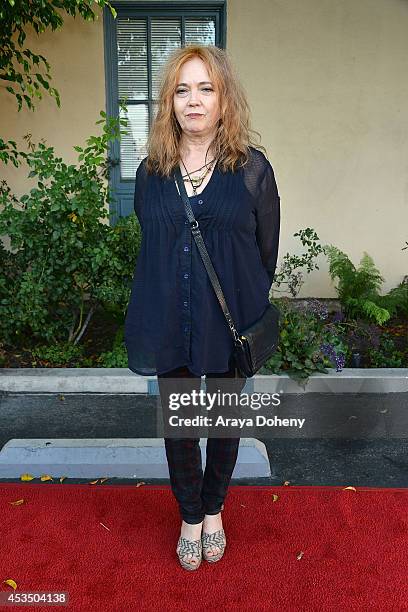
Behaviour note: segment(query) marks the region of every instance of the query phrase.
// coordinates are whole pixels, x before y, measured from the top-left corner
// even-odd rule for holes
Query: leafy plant
[[[6,164],[10,161],[17,168],[19,164],[19,158],[20,154],[17,148],[16,142],[11,140],[7,142],[0,138],[0,161]]]
[[[275,275],[272,287],[276,292],[276,287],[280,287],[282,284],[287,285],[287,289],[294,298],[298,294],[303,284],[303,271],[300,269],[306,267],[306,272],[309,273],[315,269],[319,269],[318,265],[312,261],[324,250],[318,242],[319,238],[316,232],[311,228],[306,228],[294,233],[294,237],[299,236],[302,245],[308,250],[300,256],[287,254],[285,255],[281,264],[279,272]]]
[[[298,309],[291,306],[289,298],[281,298],[276,303],[281,312],[280,323],[280,340],[277,351],[265,365],[271,371],[275,374],[287,373],[296,380],[301,381],[306,379],[314,372],[327,372],[326,368],[335,366],[338,371],[343,367],[346,348],[340,337],[331,326],[326,325],[327,311],[323,309],[316,309],[318,301],[313,301],[314,308]]]
[[[35,360],[36,359],[47,362],[47,365],[51,367],[64,366],[71,361],[78,364],[78,360],[83,356],[83,346],[75,346],[67,342],[63,342],[63,343],[51,345],[41,345],[37,346],[30,351]],[[32,367],[36,366],[38,363],[34,360]]]
[[[18,103],[18,110],[21,110],[23,103],[33,111],[35,107],[32,101],[36,98],[41,99],[45,90],[55,99],[58,106],[60,106],[60,98],[57,89],[51,87],[49,82],[52,78],[50,74],[50,65],[43,55],[34,53],[24,45],[26,38],[26,27],[33,28],[37,35],[43,32],[49,27],[53,30],[61,29],[64,23],[62,13],[67,13],[74,17],[78,14],[88,21],[98,18],[92,10],[91,5],[95,4],[101,7],[107,6],[115,18],[117,14],[115,10],[107,0],[3,0],[0,7],[0,79],[8,92],[14,96]]]
[[[381,306],[389,311],[391,316],[398,315],[408,317],[408,277],[405,277],[403,281],[397,286],[391,289],[386,295],[378,297],[378,302]]]
[[[126,348],[124,342],[124,325],[116,333],[112,351],[107,352],[103,353],[98,357],[97,361],[101,367],[108,368],[128,368],[128,360]]]
[[[3,180],[0,186],[0,235],[9,235],[11,250],[0,247],[0,262],[3,272],[0,282],[0,300],[3,340],[10,344],[30,338],[36,343],[66,341],[75,345],[80,341],[98,304],[125,315],[135,262],[141,241],[141,231],[135,215],[123,218],[113,228],[103,221],[110,216],[105,208],[114,201],[106,181],[111,163],[108,156],[109,142],[121,136],[120,125],[127,125],[126,119],[108,118],[101,111],[103,130],[102,135],[89,137],[86,147],[74,147],[79,154],[77,165],[68,165],[55,155],[54,149],[41,142],[35,147],[28,138],[29,152],[18,155],[18,164],[24,159],[30,170],[29,177],[36,178],[37,185],[18,200]]]
[[[335,287],[346,317],[351,319],[360,317],[364,319],[375,320],[377,324],[381,325],[391,317],[390,312],[379,304],[381,298],[378,292],[384,280],[368,253],[364,254],[357,269],[346,254],[333,245],[325,245],[323,249],[329,260],[329,272],[332,280],[338,279],[338,285]]]
[[[371,367],[382,368],[399,368],[408,366],[408,355],[396,349],[394,341],[385,334],[382,334],[378,348],[371,348],[368,352],[371,364]]]

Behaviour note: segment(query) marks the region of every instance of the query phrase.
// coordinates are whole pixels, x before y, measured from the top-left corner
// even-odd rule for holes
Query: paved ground
[[[1,393],[0,398],[0,448],[7,444],[0,453],[0,480],[14,481],[23,467],[36,465],[39,470],[51,471],[52,466],[58,466],[58,476],[71,469],[69,482],[87,482],[89,478],[107,476],[114,482],[119,484],[141,480],[150,483],[169,482],[162,472],[166,467],[162,443],[157,434],[156,420],[157,398],[151,395],[137,394],[71,393],[64,395],[56,393]],[[259,437],[259,442],[245,446],[242,440],[241,456],[233,483],[278,485],[287,480],[296,485],[321,485],[334,486],[349,485],[375,487],[408,487],[407,394],[402,393],[374,394],[347,394],[347,411],[343,394],[317,394],[309,393],[301,396],[292,395],[287,408],[295,414],[306,413],[321,423],[321,415],[329,410],[332,415],[345,415],[350,411],[358,415],[361,439],[293,437],[273,438]],[[156,437],[156,446],[150,441]]]

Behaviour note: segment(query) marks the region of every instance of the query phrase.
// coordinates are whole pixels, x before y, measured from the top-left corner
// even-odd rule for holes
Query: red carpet
[[[213,566],[204,561],[196,572],[188,572],[179,566],[175,552],[180,522],[177,505],[168,486],[77,485],[45,483],[0,483],[0,592],[14,592],[3,580],[12,579],[17,583],[17,591],[67,591],[70,596],[70,605],[64,609],[92,612],[147,610],[172,610],[192,612],[211,609],[242,610],[408,610],[407,586],[408,572],[408,489],[387,489],[359,488],[355,491],[335,487],[265,486],[230,487],[223,516],[228,543],[224,558]],[[24,499],[24,504],[15,507],[8,502]],[[29,606],[34,610],[49,610],[55,607]],[[273,494],[278,494],[278,500],[273,503]]]

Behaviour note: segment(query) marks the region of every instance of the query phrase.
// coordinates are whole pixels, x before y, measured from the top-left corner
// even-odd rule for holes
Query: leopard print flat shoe
[[[213,533],[209,534],[203,531],[202,534],[202,554],[204,559],[210,563],[219,561],[222,557],[225,551],[226,545],[226,538],[224,528]],[[216,555],[208,555],[208,551],[210,553],[212,545],[218,547],[221,551]]]
[[[191,571],[197,570],[201,564],[202,558],[202,543],[201,539],[193,541],[189,540],[180,535],[178,542],[176,552],[178,556],[181,566],[185,569]],[[192,554],[193,556],[190,561],[184,560],[184,557],[189,554]],[[191,561],[196,561],[192,564]]]

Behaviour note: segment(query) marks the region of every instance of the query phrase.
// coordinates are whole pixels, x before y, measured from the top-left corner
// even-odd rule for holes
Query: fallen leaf
[[[20,505],[24,503],[24,499],[22,499],[12,502],[8,502],[12,505]]]
[[[49,475],[42,475],[41,477],[41,481],[46,481],[53,480],[53,478]]]
[[[61,401],[64,401],[65,400],[65,396],[63,395],[59,395],[59,398],[57,398]]]
[[[273,502],[276,502],[278,499],[278,495],[274,494],[272,495],[273,499]]]
[[[99,479],[92,481],[88,484],[96,484],[97,483]]]
[[[297,560],[299,560],[303,557],[304,553],[305,552],[301,551],[300,552],[297,556]]]
[[[2,581],[6,584],[10,586],[15,590],[17,589],[17,585],[15,581],[11,579],[6,579],[8,580]]]
[[[62,482],[63,482],[64,479],[66,479],[66,476],[61,476],[63,477],[60,477],[59,481]]]
[[[100,522],[101,525],[106,529],[110,531],[112,531],[102,523]]]
[[[288,486],[290,483],[290,481],[285,481],[283,484],[283,486]]]
[[[34,479],[36,478],[30,474],[24,474],[19,478],[23,481],[30,481]]]
[[[351,490],[356,491],[356,488],[352,486],[346,486],[348,487],[344,487],[343,490]]]
[[[137,487],[142,486],[140,485],[145,485],[146,483],[142,481],[141,481],[137,483],[136,486]]]
[[[105,482],[107,479],[108,481],[108,477],[104,477],[106,478],[101,479],[101,483]]]

